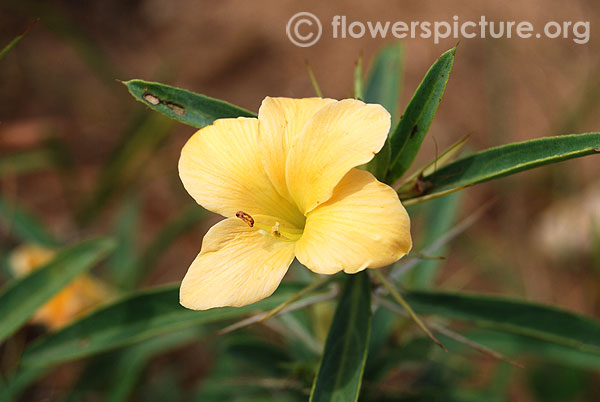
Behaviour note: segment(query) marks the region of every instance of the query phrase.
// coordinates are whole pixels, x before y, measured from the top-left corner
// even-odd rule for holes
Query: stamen
[[[273,225],[269,227],[268,224],[257,221],[249,214],[243,211],[236,212],[236,217],[240,219],[252,228],[256,228],[261,235],[269,236],[286,241],[297,241],[302,236],[303,230],[284,226],[283,229],[279,221],[275,221]]]
[[[237,213],[236,211],[236,217],[240,219],[246,223],[249,227],[253,227],[254,225],[254,220],[251,215],[242,211],[238,211]]]
[[[281,237],[281,234],[279,230],[280,226],[280,224],[279,222],[275,222],[275,223],[271,230],[272,235],[277,238]]]

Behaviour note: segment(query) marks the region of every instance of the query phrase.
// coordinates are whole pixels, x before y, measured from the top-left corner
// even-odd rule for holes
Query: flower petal
[[[412,244],[410,232],[410,220],[396,193],[391,187],[379,182],[368,172],[353,168],[340,182],[335,189],[332,197],[325,203],[316,208],[308,214],[303,236],[296,244],[296,256],[300,262],[314,272],[324,274],[332,274],[342,270],[348,273],[355,273],[366,268],[378,268],[395,262],[410,251]]]
[[[289,195],[286,184],[285,169],[288,152],[293,139],[300,133],[310,118],[321,108],[336,100],[321,98],[311,98],[297,99],[280,97],[276,98],[266,97],[263,101],[258,113],[259,125],[259,140],[264,157],[263,162],[266,172],[279,193],[289,199]]]
[[[190,267],[181,285],[180,292],[180,303],[185,307],[196,310],[203,310],[215,307],[230,306],[244,306],[258,301],[271,295],[279,285],[294,257],[294,243],[278,240],[270,236],[260,234],[256,228],[251,228],[241,220],[229,217],[213,226],[204,237],[201,251]]]
[[[286,164],[286,181],[290,195],[303,213],[310,212],[313,208],[329,199],[335,187],[351,168],[368,162],[383,146],[390,128],[390,115],[381,105],[367,104],[355,99],[347,99],[325,105],[308,121],[303,130],[293,141]]]
[[[185,188],[196,201],[205,208],[227,217],[233,217],[237,211],[243,211],[251,215],[258,214],[266,214],[279,217],[296,224],[303,224],[303,218],[296,208],[276,191],[265,172],[261,160],[263,156],[258,145],[258,118],[233,118],[231,119],[221,119],[195,133],[183,147],[179,163],[179,173]]]

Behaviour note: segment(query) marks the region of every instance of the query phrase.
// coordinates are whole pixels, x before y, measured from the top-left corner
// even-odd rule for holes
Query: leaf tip
[[[40,17],[36,17],[23,31],[19,36],[23,36],[27,34],[40,20]]]

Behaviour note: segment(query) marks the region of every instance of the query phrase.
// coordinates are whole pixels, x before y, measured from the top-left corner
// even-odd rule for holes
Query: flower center
[[[256,219],[247,213],[242,211],[238,211],[235,216],[242,220],[250,227],[257,228],[259,233],[265,236],[271,236],[274,238],[286,241],[296,241],[300,239],[303,233],[303,229],[283,225],[278,221],[269,217],[263,217],[261,216]]]

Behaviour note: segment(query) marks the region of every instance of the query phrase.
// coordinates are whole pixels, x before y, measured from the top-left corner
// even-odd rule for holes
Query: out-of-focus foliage
[[[19,279],[16,279],[0,293],[0,340],[3,340],[27,321],[36,311],[40,307],[76,277],[89,269],[107,255],[114,245],[111,240],[102,240],[88,241],[80,244],[71,246],[62,250],[43,267]]]

